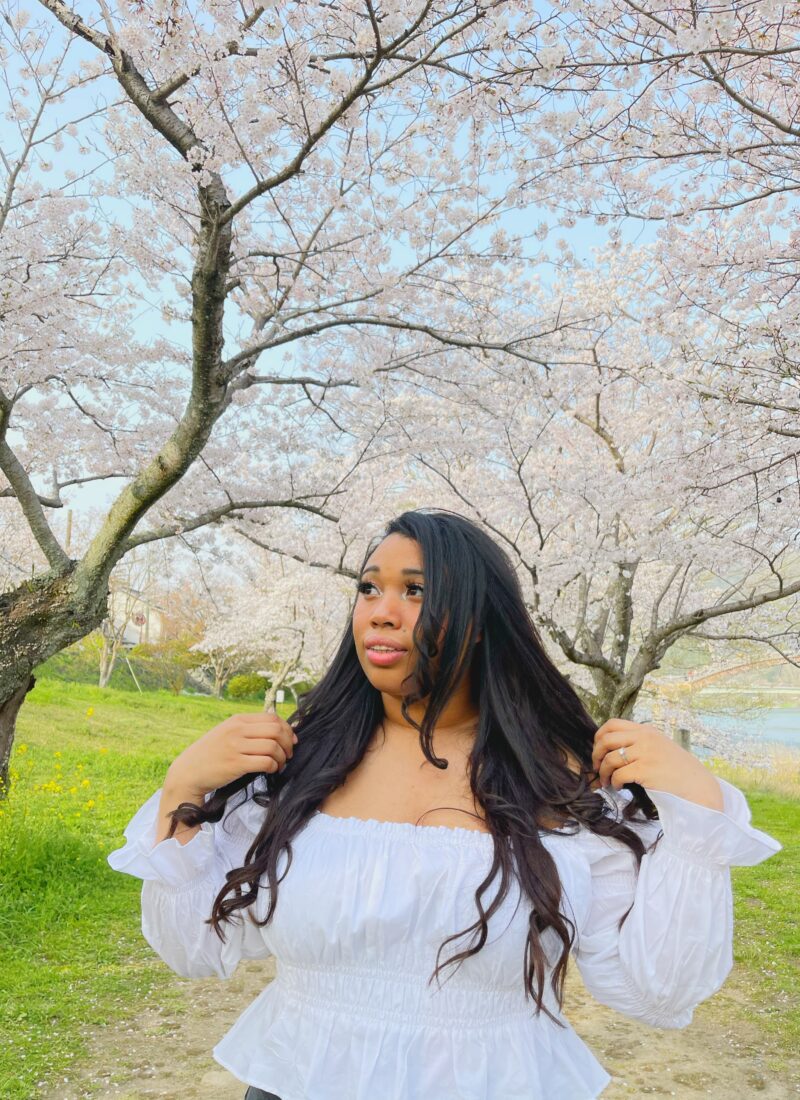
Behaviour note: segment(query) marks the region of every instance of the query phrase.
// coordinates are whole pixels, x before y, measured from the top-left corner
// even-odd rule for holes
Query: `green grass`
[[[235,711],[259,710],[259,704],[223,702],[209,698],[176,697],[166,692],[133,695],[127,692],[40,679],[21,710],[11,765],[11,791],[7,802],[0,802],[0,962],[0,1033],[13,1037],[13,1042],[0,1044],[0,1096],[5,1100],[28,1100],[38,1094],[38,1082],[54,1086],[87,1051],[84,1035],[94,1027],[132,1016],[132,1012],[161,1000],[172,977],[141,936],[139,921],[140,881],[113,871],[106,862],[106,854],[125,843],[121,832],[138,806],[161,786],[167,767],[184,747]]]
[[[54,1089],[72,1065],[87,1057],[87,1033],[116,1021],[131,1021],[139,1011],[175,997],[173,976],[140,936],[139,880],[110,870],[105,856],[123,843],[122,831],[136,809],[162,784],[167,767],[184,747],[235,711],[258,711],[260,705],[156,692],[141,694],[40,678],[21,711],[11,766],[12,788],[7,802],[0,802],[0,1031],[12,1040],[0,1045],[0,1096],[5,1100],[31,1100],[43,1086]],[[800,806],[795,775],[773,789],[770,778],[732,771],[716,761],[713,768],[746,791],[756,825],[781,840],[785,849],[758,867],[733,869],[736,913],[735,984],[745,995],[725,1007],[727,1024],[734,1025],[733,1010],[768,1030],[778,1048],[789,1051],[798,1040],[798,1016],[791,992],[796,986],[797,929],[794,917]]]
[[[752,813],[752,823],[781,842],[784,849],[756,867],[736,867],[731,869],[734,897],[735,936],[734,940],[735,984],[742,997],[739,1001],[741,1016],[769,1032],[779,1053],[797,1052],[800,1047],[800,1008],[796,991],[800,988],[800,927],[797,916],[798,904],[797,884],[800,880],[800,800],[766,790],[747,787],[730,773],[736,770],[717,766],[714,770],[745,790]]]
[[[778,1029],[789,1029],[786,1037],[795,1050],[800,1049],[800,1015],[790,993],[800,988],[798,966],[800,955],[800,936],[797,917],[797,885],[800,880],[800,851],[797,846],[797,838],[800,833],[800,803],[787,804],[779,798],[759,792],[752,792],[749,799],[754,819],[760,827],[784,844],[784,850],[762,864],[751,868],[732,869],[735,889],[735,915],[739,922],[736,960],[751,974],[760,1009],[760,1017]]]

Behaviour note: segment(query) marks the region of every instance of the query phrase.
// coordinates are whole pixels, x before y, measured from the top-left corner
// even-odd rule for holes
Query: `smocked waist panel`
[[[423,1026],[435,1025],[442,1028],[489,1027],[514,1020],[521,1021],[530,1020],[534,1010],[533,1000],[525,999],[521,983],[519,992],[500,990],[446,980],[449,969],[440,970],[441,989],[435,980],[427,986],[428,975],[395,973],[368,968],[328,967],[299,967],[280,960],[273,985],[280,986],[280,996],[308,1010],[330,1012],[385,1024]]]

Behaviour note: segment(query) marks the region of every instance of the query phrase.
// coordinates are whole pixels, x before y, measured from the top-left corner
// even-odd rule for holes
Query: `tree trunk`
[[[98,628],[107,616],[108,578],[113,562],[109,563],[106,572],[97,576],[92,585],[76,582],[73,563],[63,570],[54,569],[25,582],[12,591],[0,594],[0,776],[7,785],[8,766],[15,733],[16,717],[27,693],[34,684],[33,670],[48,658]]]
[[[275,679],[265,693],[264,708],[263,708],[265,712],[271,712],[275,710],[276,702],[276,696],[280,686],[279,682]]]
[[[595,691],[588,690],[575,683],[569,673],[563,673],[589,714],[600,726],[613,717],[632,721],[634,710],[648,672],[660,666],[654,664],[648,671],[637,670],[635,677],[628,672],[617,677],[596,669],[589,670],[595,683]]]
[[[298,663],[299,657],[299,653],[288,659],[272,679],[270,688],[265,692],[264,711],[274,711],[276,704],[276,695]]]
[[[115,667],[118,654],[118,647],[116,643],[111,641],[103,634],[103,646],[100,659],[100,669],[98,686],[103,689],[107,687]]]
[[[27,694],[33,687],[36,681],[34,676],[30,675],[25,683],[7,699],[0,703],[0,800],[7,797],[9,786],[9,770],[11,750],[13,745],[17,715]]]

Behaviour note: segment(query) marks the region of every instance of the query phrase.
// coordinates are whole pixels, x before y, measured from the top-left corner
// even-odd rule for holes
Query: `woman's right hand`
[[[246,774],[279,771],[293,754],[293,747],[297,738],[292,727],[275,713],[260,712],[233,715],[211,729],[189,746],[173,761],[168,770],[168,779],[170,783],[201,796],[218,789]]]

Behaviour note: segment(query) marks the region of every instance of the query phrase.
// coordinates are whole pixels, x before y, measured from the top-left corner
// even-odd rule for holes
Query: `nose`
[[[370,621],[373,626],[389,624],[399,625],[400,619],[400,607],[399,598],[390,592],[384,592],[377,600],[372,603]]]

